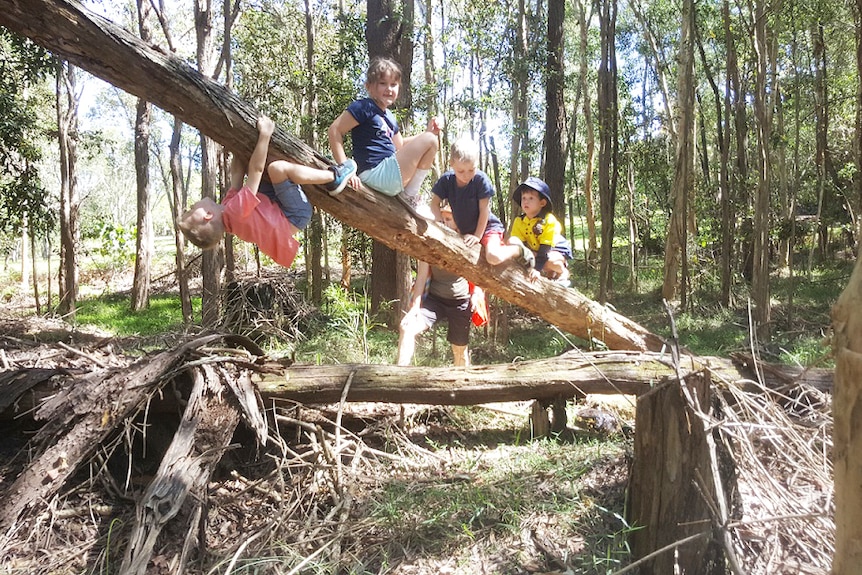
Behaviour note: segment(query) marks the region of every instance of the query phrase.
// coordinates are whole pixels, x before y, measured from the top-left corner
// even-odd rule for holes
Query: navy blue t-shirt
[[[346,109],[358,123],[351,131],[353,146],[353,155],[357,165],[357,172],[361,173],[376,166],[385,159],[397,153],[392,137],[400,131],[395,116],[389,109],[383,110],[370,98],[364,98],[352,102]]]
[[[477,169],[476,174],[468,184],[462,188],[458,186],[454,171],[450,170],[443,174],[433,186],[432,192],[443,200],[447,200],[452,209],[453,218],[461,234],[466,235],[475,233],[479,215],[479,199],[490,198],[494,195],[495,191],[490,179],[483,171]],[[504,232],[504,228],[500,220],[491,211],[485,230]]]

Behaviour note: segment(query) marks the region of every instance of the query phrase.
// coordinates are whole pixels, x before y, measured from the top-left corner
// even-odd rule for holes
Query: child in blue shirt
[[[465,242],[469,247],[480,243],[485,249],[485,259],[492,265],[498,265],[508,260],[518,258],[527,268],[531,268],[534,260],[533,253],[524,246],[503,244],[504,228],[498,217],[491,212],[490,203],[495,191],[490,178],[482,171],[477,169],[478,159],[478,146],[474,141],[467,138],[460,138],[453,143],[450,150],[450,170],[443,174],[433,186],[430,207],[438,222],[442,222],[441,207],[445,201],[451,207],[455,223]]]
[[[387,58],[374,58],[368,68],[365,86],[369,97],[356,100],[332,122],[328,130],[328,137],[333,157],[339,165],[347,159],[344,147],[344,139],[348,132],[352,136],[354,158],[357,164],[357,176],[351,177],[351,187],[358,188],[360,183],[389,196],[401,195],[413,207],[418,206],[420,186],[432,167],[437,151],[440,128],[435,117],[431,119],[425,132],[411,137],[403,137],[395,117],[389,108],[394,104],[400,91],[401,69],[397,63]]]

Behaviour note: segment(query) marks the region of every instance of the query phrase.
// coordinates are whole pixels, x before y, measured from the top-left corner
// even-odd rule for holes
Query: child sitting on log
[[[514,221],[508,243],[529,249],[533,254],[535,263],[529,272],[530,281],[536,281],[541,275],[568,287],[570,273],[568,269],[568,262],[573,256],[569,243],[562,233],[562,226],[552,212],[553,208],[548,185],[542,179],[530,177],[517,187],[513,195],[513,201],[521,207],[522,212]]]

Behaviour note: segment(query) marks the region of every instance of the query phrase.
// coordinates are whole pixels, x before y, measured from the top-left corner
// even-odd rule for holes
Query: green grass
[[[125,295],[112,294],[84,299],[78,302],[75,324],[79,326],[93,326],[119,337],[145,337],[154,336],[182,329],[183,323],[180,301],[177,295],[165,294],[155,295],[150,298],[150,306],[146,309],[135,312],[130,310],[130,297]],[[200,310],[200,298],[193,298],[193,308]]]
[[[390,539],[390,546],[408,551],[419,550],[425,555],[469,559],[470,546],[494,541],[501,547],[518,548],[523,533],[551,528],[556,540],[573,540],[584,542],[573,562],[585,568],[578,573],[602,573],[600,566],[609,558],[618,565],[629,557],[623,537],[613,537],[613,533],[623,533],[629,529],[622,518],[624,494],[623,486],[601,494],[591,491],[590,484],[606,465],[620,465],[626,448],[621,440],[589,441],[570,444],[541,440],[513,446],[516,436],[512,435],[505,449],[488,448],[479,459],[464,457],[462,449],[445,441],[436,446],[438,452],[455,465],[437,480],[417,482],[410,476],[401,476],[384,485],[372,502],[368,513]]]

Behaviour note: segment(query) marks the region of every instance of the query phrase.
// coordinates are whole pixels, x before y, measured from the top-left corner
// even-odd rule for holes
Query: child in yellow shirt
[[[535,265],[529,272],[531,282],[543,276],[568,286],[570,273],[568,269],[568,261],[573,257],[570,245],[563,234],[562,226],[552,212],[553,208],[548,185],[541,179],[529,176],[513,193],[513,200],[520,205],[522,213],[514,220],[508,244],[525,246],[535,254]]]

